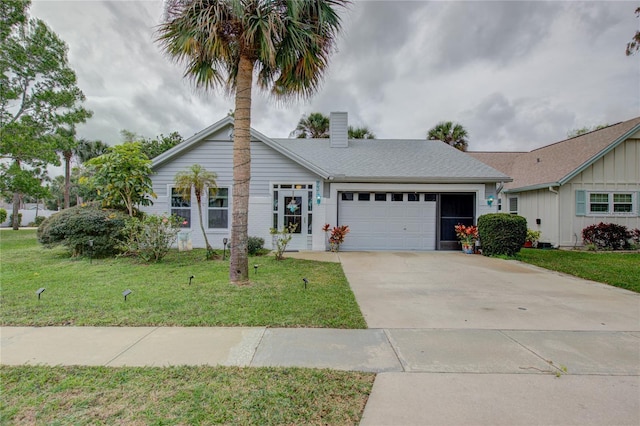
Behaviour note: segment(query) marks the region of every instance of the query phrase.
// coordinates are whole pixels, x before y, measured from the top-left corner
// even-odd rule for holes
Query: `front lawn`
[[[83,425],[106,424],[214,424],[297,425],[358,424],[372,386],[375,375],[370,373],[346,372],[290,368],[186,367],[153,368],[67,367],[22,366],[15,367],[0,366],[0,377],[2,384],[2,399],[0,403],[0,417],[3,424],[64,424]]]
[[[558,271],[594,281],[601,282],[640,293],[640,253],[591,252],[579,251],[522,249],[517,256],[518,260],[548,269]]]
[[[271,256],[250,258],[251,285],[239,287],[229,284],[228,261],[204,261],[204,251],[172,252],[159,264],[144,264],[128,258],[104,259],[71,258],[62,248],[44,249],[37,243],[34,230],[1,230],[0,246],[2,285],[0,296],[0,324],[16,326],[40,326],[63,325],[88,326],[256,326],[291,327],[366,328],[366,324],[342,270],[340,264],[291,259],[278,262]],[[45,288],[39,301],[35,291],[40,288]],[[126,289],[132,291],[125,302],[122,294]],[[309,283],[305,291],[302,278],[307,278]],[[259,265],[255,274],[253,264]]]

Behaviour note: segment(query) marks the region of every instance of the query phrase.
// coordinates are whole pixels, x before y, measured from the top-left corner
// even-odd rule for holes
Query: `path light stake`
[[[226,256],[226,246],[228,243],[228,238],[224,237],[226,238],[223,238],[223,260],[225,260]]]
[[[122,295],[124,296],[124,300],[126,303],[127,299],[127,296],[131,294],[133,292],[129,289],[128,289],[124,291],[123,291]]]
[[[304,283],[304,288],[306,291],[308,282],[307,278],[302,278],[302,279]]]
[[[254,267],[255,274],[257,275],[257,272],[259,265],[255,264]]]
[[[196,278],[192,275],[189,277],[189,285],[191,285],[192,281],[192,279]]]
[[[90,263],[91,265],[92,263],[93,245],[94,241],[91,239],[92,240],[88,240],[89,249]]]
[[[41,295],[45,290],[45,288],[40,288],[36,291],[38,298],[39,301],[41,297]]]

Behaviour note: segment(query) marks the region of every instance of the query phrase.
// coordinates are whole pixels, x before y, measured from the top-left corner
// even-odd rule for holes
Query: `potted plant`
[[[463,251],[468,254],[474,253],[474,248],[475,244],[478,239],[478,233],[477,226],[470,225],[466,226],[462,224],[457,224],[454,229],[457,237],[462,246]]]
[[[541,235],[541,231],[535,231],[527,228],[527,232],[524,247],[528,248],[533,247],[537,247],[537,245]]]

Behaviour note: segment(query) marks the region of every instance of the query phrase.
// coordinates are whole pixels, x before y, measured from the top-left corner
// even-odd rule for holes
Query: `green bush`
[[[0,223],[3,223],[7,218],[7,212],[4,208],[0,208]]]
[[[265,242],[263,238],[250,236],[249,238],[248,236],[248,254],[251,255],[256,255],[263,249],[264,245]]]
[[[66,209],[47,218],[40,226],[37,231],[38,241],[46,247],[61,245],[67,247],[73,256],[88,255],[99,257],[114,255],[118,252],[118,247],[123,238],[122,232],[128,217],[124,212],[118,210],[102,209],[96,204],[86,204]],[[91,248],[89,241],[93,242]]]
[[[514,256],[521,248],[525,242],[527,234],[527,223],[525,217],[503,213],[481,215],[478,219],[478,231],[483,255],[492,256],[499,255]]]
[[[47,217],[41,216],[36,216],[34,221],[29,223],[28,226],[31,227],[38,227],[43,223],[46,218]]]
[[[22,213],[18,213],[18,226],[20,227],[22,223]],[[13,226],[13,214],[10,214],[9,219],[9,225],[12,226]]]
[[[124,231],[124,239],[119,248],[125,255],[129,255],[136,256],[148,262],[158,262],[164,258],[176,241],[180,228],[181,217],[173,216],[169,217],[154,215],[146,215],[141,219],[134,217],[127,220]]]

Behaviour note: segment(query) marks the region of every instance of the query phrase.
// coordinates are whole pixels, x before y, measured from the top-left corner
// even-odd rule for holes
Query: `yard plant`
[[[520,216],[503,213],[496,213],[483,215],[478,218],[478,232],[482,248],[483,255],[493,256],[498,255],[514,256],[521,248],[524,245],[527,233],[527,226],[526,219]]]
[[[75,325],[82,326],[225,326],[321,327],[340,328],[367,328],[340,264],[291,259],[277,262],[273,256],[251,257],[252,264],[260,265],[252,272],[249,286],[229,285],[228,262],[219,260],[206,262],[203,249],[186,252],[170,251],[161,263],[147,264],[131,258],[106,258],[92,261],[85,257],[70,258],[62,247],[46,250],[38,244],[33,230],[0,231],[2,290],[0,297],[0,324],[18,326]],[[43,287],[47,288],[40,301],[35,295],[36,290]],[[132,291],[125,303],[122,293],[126,288]],[[302,277],[307,277],[309,283],[305,291]]]
[[[517,259],[541,267],[577,276],[586,279],[608,284],[636,292],[640,292],[640,253],[585,252],[584,251],[523,249],[517,254]]]
[[[346,372],[292,368],[184,367],[156,368],[63,367],[26,366],[14,367],[0,366],[0,377],[3,387],[0,415],[3,424],[64,424],[83,425],[106,424],[202,424],[283,425],[358,424],[373,383],[375,375],[370,373]]]

